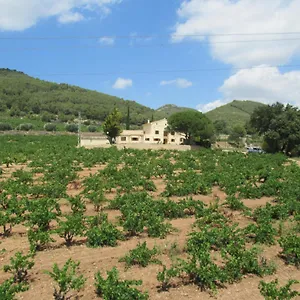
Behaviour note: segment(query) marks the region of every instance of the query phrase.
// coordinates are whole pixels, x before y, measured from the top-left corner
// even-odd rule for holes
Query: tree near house
[[[115,140],[117,136],[119,136],[122,131],[121,126],[122,115],[121,114],[116,107],[114,109],[110,115],[108,115],[103,124],[103,130],[104,132],[108,137],[110,144],[116,143],[115,142]]]
[[[235,125],[237,126],[234,126],[231,132],[231,133],[228,138],[229,143],[230,143],[237,147],[243,147],[242,138],[246,136],[246,130],[243,126],[239,125]]]
[[[214,135],[214,128],[212,123],[205,115],[200,112],[191,110],[187,110],[182,112],[176,113],[170,116],[168,122],[170,130],[180,132],[185,134],[186,141],[184,142],[187,144],[191,144],[197,141],[207,141],[211,140]]]
[[[276,103],[276,104],[260,107],[255,110],[251,116],[250,123],[253,128],[264,138],[264,142],[263,147],[265,151],[271,153],[282,152],[288,155],[300,155],[300,113],[299,109],[288,104],[286,106],[280,103]]]

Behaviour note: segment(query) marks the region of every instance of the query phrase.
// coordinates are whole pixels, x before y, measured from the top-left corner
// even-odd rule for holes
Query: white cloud
[[[172,39],[173,42],[179,42],[185,39],[191,39],[201,41],[205,40],[209,42],[212,56],[217,59],[225,63],[240,67],[246,67],[263,64],[275,65],[288,63],[294,55],[300,54],[300,40],[293,40],[277,42],[243,42],[237,43],[236,40],[266,40],[299,38],[299,35],[247,35],[250,33],[272,32],[270,33],[291,32],[300,32],[300,20],[299,16],[300,6],[300,0],[200,0],[185,0],[181,5],[177,12],[180,21],[176,24]],[[246,35],[240,36],[212,36],[219,34],[227,34],[230,33],[241,33]],[[181,35],[204,35],[204,37],[195,36],[185,37]]]
[[[193,85],[191,81],[189,81],[186,79],[182,78],[178,78],[178,79],[166,81],[161,81],[160,84],[161,86],[170,85],[175,85],[179,88],[187,88],[192,86]]]
[[[51,17],[56,17],[59,22],[63,23],[80,21],[84,19],[84,12],[89,11],[95,11],[103,15],[110,13],[110,6],[122,2],[122,0],[0,0],[0,31],[21,31],[29,28],[38,23],[41,19],[45,19]]]
[[[277,68],[273,67],[267,68],[263,65],[262,68],[245,69],[240,71],[228,78],[220,88],[219,90],[223,95],[223,99],[212,102],[202,105],[198,105],[198,109],[205,112],[232,101],[233,100],[251,100],[261,102],[267,104],[271,104],[276,102],[287,103],[300,107],[300,71],[293,71],[282,73]]]
[[[225,105],[228,102],[225,100],[218,100],[204,104],[200,104],[196,106],[198,107],[195,107],[200,111],[204,113],[205,113],[214,109],[221,106]]]
[[[124,89],[132,86],[133,85],[133,81],[130,79],[118,78],[114,84],[113,87],[115,89]]]
[[[73,23],[78,22],[84,19],[84,16],[81,14],[77,12],[73,13],[72,12],[68,12],[59,16],[58,21],[63,24],[69,23]]]
[[[103,37],[99,39],[99,43],[104,44],[102,45],[110,46],[114,45],[115,41],[115,38],[113,37]]]

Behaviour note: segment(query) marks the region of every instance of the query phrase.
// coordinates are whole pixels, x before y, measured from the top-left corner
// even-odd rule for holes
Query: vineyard
[[[76,138],[71,136],[6,136],[0,136],[0,297],[4,300],[17,299],[103,299],[112,300],[143,299],[237,299],[300,299],[300,245],[300,169],[296,162],[289,160],[284,155],[248,154],[207,150],[183,152],[123,149],[90,149],[76,148]]]

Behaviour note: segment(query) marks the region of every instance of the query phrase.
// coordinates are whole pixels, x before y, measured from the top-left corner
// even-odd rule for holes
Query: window
[[[171,139],[171,142],[175,142],[175,139]]]
[[[154,140],[155,142],[159,142],[161,140],[159,138],[155,138]]]
[[[145,141],[150,141],[150,138],[146,138]]]
[[[159,134],[159,131],[157,130],[156,129],[155,134]]]
[[[182,138],[181,137],[180,142],[183,142],[185,140]]]
[[[121,141],[126,141],[128,139],[125,137],[121,137]]]
[[[173,131],[172,130],[171,135],[175,135],[175,132]]]
[[[132,137],[131,140],[133,141],[137,141],[140,140],[136,137]]]

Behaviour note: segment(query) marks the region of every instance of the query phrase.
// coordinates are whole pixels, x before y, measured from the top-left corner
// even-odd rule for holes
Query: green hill
[[[13,129],[21,123],[32,123],[35,129],[42,129],[44,124],[52,120],[57,122],[58,129],[63,130],[64,126],[63,122],[75,120],[80,112],[83,119],[93,120],[96,122],[102,122],[115,106],[122,112],[124,124],[126,122],[127,110],[129,104],[132,129],[145,123],[150,119],[156,119],[167,118],[171,115],[178,112],[191,109],[170,104],[165,105],[155,110],[134,101],[126,100],[117,97],[67,84],[59,84],[38,79],[29,76],[19,71],[7,69],[0,69],[0,122],[6,122],[11,124]],[[251,101],[236,101],[215,109],[206,114],[212,121],[221,120],[227,121],[229,127],[239,124],[244,124],[249,118],[254,109],[262,104]]]
[[[234,100],[234,101],[223,106],[217,108],[213,110],[206,113],[206,116],[214,122],[217,120],[225,120],[228,125],[228,127],[232,128],[236,125],[243,125],[248,121],[249,121],[251,115],[256,108],[265,105],[263,104],[258,102],[250,101],[242,101]]]
[[[0,69],[0,122],[9,117],[30,117],[33,119],[35,115],[49,114],[53,117],[57,117],[63,121],[77,117],[80,111],[83,118],[100,121],[103,121],[115,106],[121,111],[125,121],[127,113],[127,107],[130,106],[130,116],[133,125],[140,125],[152,118],[159,119],[167,116],[166,112],[160,112],[140,104],[134,101],[127,101],[123,99],[98,92],[85,89],[76,86],[65,84],[59,84],[45,81],[31,77],[21,72],[7,69]]]
[[[167,104],[157,109],[156,112],[166,116],[165,117],[167,118],[173,114],[176,113],[188,110],[193,110],[195,109],[184,107],[180,107],[173,104]]]

